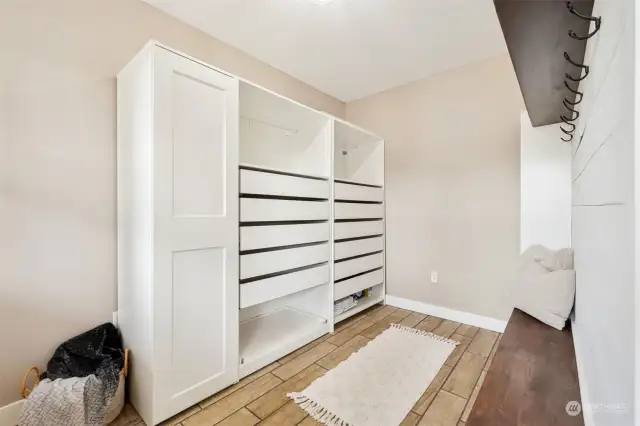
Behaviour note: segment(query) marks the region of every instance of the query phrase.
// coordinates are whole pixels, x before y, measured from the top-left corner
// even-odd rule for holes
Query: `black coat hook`
[[[578,94],[580,97],[580,99],[574,102],[568,102],[572,105],[575,105],[581,102],[583,97],[583,93],[579,91],[572,89],[569,85],[565,79],[564,84],[565,86],[569,91],[577,96]]]
[[[570,122],[574,120],[571,120],[563,115],[560,116],[562,117],[560,117],[563,122],[568,125],[572,127],[571,128],[570,132],[573,132],[575,129],[576,125]]]
[[[568,140],[563,137],[561,137],[561,140],[565,142],[571,142],[573,137],[573,135],[569,134]]]
[[[567,110],[571,112],[573,118],[573,114],[577,115],[573,119],[572,121],[579,118],[580,114],[579,111],[576,110],[570,107],[565,98],[565,100],[563,100],[563,104]]]
[[[565,77],[570,80],[576,82],[581,81],[587,77],[589,73],[589,66],[575,62],[576,61],[572,60],[568,53],[565,50],[564,55],[565,59],[572,65],[581,69],[581,70],[584,69],[585,71],[584,75],[580,77],[576,78],[572,77],[569,73],[565,73]]]
[[[566,130],[566,129],[562,127],[562,126],[561,124],[560,128],[562,132],[568,135],[573,135],[573,130]]]
[[[564,55],[565,59],[574,66],[585,69],[588,73],[589,67],[589,66],[575,62],[565,50]]]
[[[577,78],[572,77],[570,74],[566,73],[565,72],[565,77],[569,80],[576,82],[582,81],[583,80],[588,76],[589,72],[589,68],[587,67],[585,70],[585,74]]]
[[[582,98],[579,100],[574,102],[570,101],[566,96],[563,100],[563,104],[564,103],[574,106],[580,103],[582,99]]]
[[[576,34],[573,30],[568,30],[568,35],[573,38],[579,40],[586,40],[590,38],[598,32],[600,28],[601,24],[601,17],[596,17],[586,16],[581,14],[577,12],[573,6],[570,1],[567,1],[567,7],[570,13],[576,16],[581,19],[595,22],[595,30],[585,36],[580,36]]]

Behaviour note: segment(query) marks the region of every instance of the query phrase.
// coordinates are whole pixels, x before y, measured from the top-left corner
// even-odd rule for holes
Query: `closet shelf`
[[[258,165],[246,163],[240,163],[239,166],[240,169],[268,172],[279,174],[282,174],[290,176],[295,176],[304,178],[308,178],[322,180],[329,180],[329,176],[296,172],[294,171]]]
[[[287,307],[253,318],[240,324],[240,377],[248,375],[271,362],[299,348],[321,336],[329,331],[329,323],[324,319],[292,308]]]
[[[376,304],[384,301],[384,296],[378,296],[376,297],[368,297],[358,300],[357,305],[339,315],[334,318],[334,325]]]

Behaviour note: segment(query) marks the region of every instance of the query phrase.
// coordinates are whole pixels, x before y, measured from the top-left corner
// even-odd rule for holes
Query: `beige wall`
[[[508,56],[504,55],[463,67],[347,104],[347,119],[379,134],[386,139],[387,239],[387,292],[391,295],[505,320],[510,312],[509,292],[514,266],[519,256],[520,160],[519,156],[521,96]],[[439,270],[439,284],[430,283],[431,269]]]
[[[137,0],[1,0],[0,10],[0,119],[0,407],[19,398],[19,380],[28,365],[45,363],[58,342],[99,323],[110,320],[116,307],[116,74],[151,37],[157,40],[313,107],[343,116],[344,104],[233,48],[192,28]]]

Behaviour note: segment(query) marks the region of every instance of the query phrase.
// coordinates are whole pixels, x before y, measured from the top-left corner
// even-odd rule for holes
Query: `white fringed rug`
[[[433,334],[396,324],[391,326],[371,342],[326,374],[315,381],[302,392],[288,394],[299,406],[320,423],[332,426],[398,426],[421,396],[436,375],[458,343]]]

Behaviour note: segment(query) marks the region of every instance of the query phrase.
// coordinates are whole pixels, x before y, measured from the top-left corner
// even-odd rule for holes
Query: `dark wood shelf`
[[[565,96],[572,102],[576,97],[564,87],[565,72],[577,77],[579,70],[567,62],[564,57],[565,50],[575,62],[583,63],[587,42],[574,39],[568,36],[568,30],[572,30],[579,34],[587,34],[589,30],[589,22],[570,14],[565,1],[557,0],[494,0],[494,4],[529,115],[534,127],[562,122],[559,115],[568,114],[562,103]],[[577,0],[572,2],[575,10],[584,15],[592,15],[594,0]],[[572,83],[571,88],[577,88],[577,83]]]

